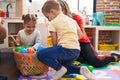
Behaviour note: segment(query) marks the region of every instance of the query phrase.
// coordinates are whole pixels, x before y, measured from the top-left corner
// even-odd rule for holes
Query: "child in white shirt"
[[[40,30],[39,32],[36,28],[37,19],[37,15],[29,14],[25,14],[27,15],[23,15],[22,18],[24,22],[23,24],[24,28],[25,29],[20,30],[17,35],[16,40],[16,45],[25,46],[29,46],[34,49],[36,50],[40,45],[41,43],[41,37]]]

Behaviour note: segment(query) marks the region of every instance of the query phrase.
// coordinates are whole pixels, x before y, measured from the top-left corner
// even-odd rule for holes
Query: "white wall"
[[[84,7],[86,7],[87,15],[92,15],[93,13],[93,7],[94,3],[93,5],[94,0],[79,0],[79,11],[82,11]],[[68,4],[72,12],[78,13],[78,0],[65,0]]]
[[[93,7],[94,3],[93,5],[94,0],[79,0],[79,10],[83,10],[84,7],[86,7],[86,10],[88,15],[92,15],[93,13]]]
[[[11,3],[12,4],[12,8],[11,9],[9,5],[8,9],[9,11],[9,16],[10,18],[14,18],[15,16],[15,11],[16,9],[15,2],[8,2],[10,1],[6,2],[2,1],[4,2],[0,2],[0,8],[2,8],[5,13],[6,11],[7,4]]]
[[[33,0],[29,7],[29,13],[35,14],[39,15],[37,16],[39,17],[43,16],[41,9],[43,5],[46,0]]]

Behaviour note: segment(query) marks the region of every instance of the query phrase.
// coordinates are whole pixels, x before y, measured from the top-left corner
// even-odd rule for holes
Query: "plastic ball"
[[[27,49],[29,55],[30,54],[34,54],[35,50],[34,52],[34,49]]]
[[[24,46],[25,49],[26,47],[26,49],[30,47],[28,46]]]
[[[23,48],[19,47],[15,47],[15,51],[17,52],[21,50]]]
[[[20,50],[21,55],[22,54],[26,54],[28,52],[27,49],[23,48]]]
[[[44,50],[44,46],[42,45],[40,45],[37,50],[38,51],[42,50],[43,48]]]
[[[89,71],[91,72],[95,69],[94,68],[93,66],[88,66]]]

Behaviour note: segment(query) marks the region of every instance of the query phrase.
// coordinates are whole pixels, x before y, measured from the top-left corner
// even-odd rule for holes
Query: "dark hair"
[[[24,23],[31,21],[36,21],[37,19],[37,15],[35,14],[36,15],[31,14],[27,14],[22,16],[22,20],[24,20]]]
[[[60,10],[60,6],[58,2],[54,0],[47,0],[44,4],[42,8],[42,9],[43,14],[44,12],[49,13],[51,9],[54,9],[58,11]]]

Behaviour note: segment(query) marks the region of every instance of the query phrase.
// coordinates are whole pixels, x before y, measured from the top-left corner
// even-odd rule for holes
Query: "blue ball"
[[[27,49],[23,48],[20,50],[21,55],[22,54],[26,54],[28,52]]]
[[[38,51],[42,50],[43,48],[44,50],[44,46],[42,45],[40,45],[37,50]]]

